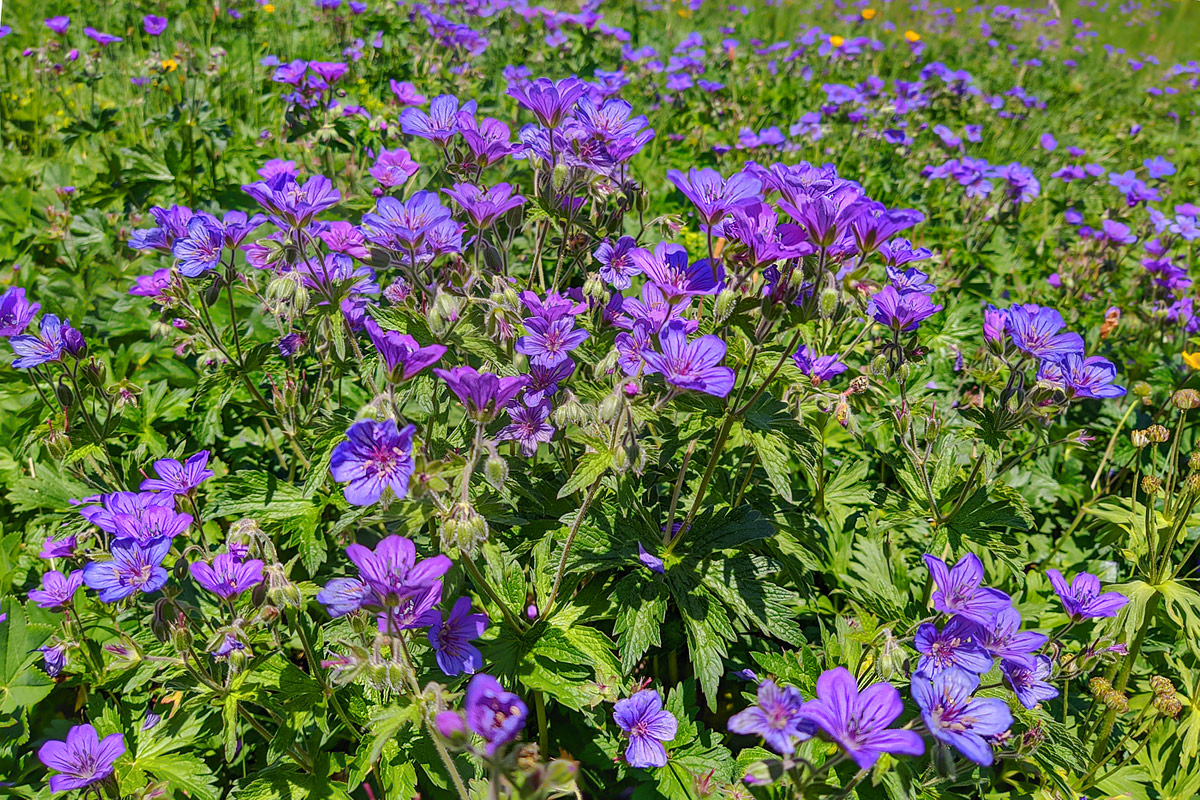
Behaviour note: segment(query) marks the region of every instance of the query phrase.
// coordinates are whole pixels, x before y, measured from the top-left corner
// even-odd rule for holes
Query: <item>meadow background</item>
[[[81,796],[226,798],[663,797],[1193,797],[1200,793],[1200,594],[1196,590],[1200,456],[1194,455],[1200,340],[1193,282],[1200,197],[1200,3],[1172,2],[952,5],[935,2],[629,2],[533,5],[515,2],[9,3],[0,16],[0,322],[11,340],[40,331],[51,353],[32,370],[0,361],[0,795],[50,797],[43,747],[83,724],[124,739],[122,753],[71,790]],[[1037,698],[1023,694],[994,646],[966,694],[1007,722],[963,746],[946,710],[918,697],[930,648],[918,632],[964,611],[924,554],[950,564],[975,557],[1027,633],[1039,630]],[[779,244],[778,230],[710,229],[670,169],[744,176],[769,205],[772,164],[783,188],[832,181],[908,217],[886,252],[926,251],[908,264],[847,233],[805,254],[757,259],[753,243]],[[687,336],[715,336],[738,388],[718,393],[618,361],[630,330],[613,299],[648,297],[602,271],[598,248],[624,235],[646,250],[670,241],[729,277],[656,322],[649,351],[672,314],[691,323]],[[441,194],[467,233],[412,268],[416,252],[362,253],[336,281],[297,266],[333,220],[368,229],[384,198],[503,181],[526,202],[483,225]],[[551,383],[538,430],[521,432],[517,411],[476,413],[448,379],[397,373],[378,337],[389,331],[444,350],[438,368],[470,366],[511,379],[533,371],[518,338],[557,300],[588,334],[573,375]],[[326,588],[356,573],[344,548],[411,538],[421,559],[450,556],[436,587],[446,613],[461,596],[488,622],[455,648],[374,620],[374,600],[340,611]],[[106,602],[85,571],[114,561],[118,515],[144,527],[146,501],[119,497],[201,450],[212,472],[177,491],[165,586]],[[586,136],[546,158],[523,87],[575,75],[588,98],[626,100],[652,133],[615,161]],[[850,732],[799,714],[841,667],[860,685],[897,685],[897,725],[929,745],[861,761]],[[348,431],[373,419],[415,423],[415,478],[359,503],[336,467]],[[189,255],[145,241],[173,205],[214,215],[269,213],[264,226],[185,279]],[[457,116],[445,145],[402,116],[446,94],[509,126],[493,162],[466,145]],[[243,188],[284,172],[327,177],[340,195],[310,230]],[[1018,304],[1037,304],[1104,364],[1070,378],[1035,329],[1013,333]],[[1081,611],[1046,571],[1095,575],[1121,606]],[[222,554],[261,569],[228,597],[195,575]],[[885,286],[928,296],[939,308],[909,326],[879,310]],[[48,340],[24,301],[73,325],[87,345]],[[774,704],[785,747],[737,714]],[[674,721],[657,736],[626,723],[655,716],[647,691]],[[83,569],[62,602],[28,594]],[[484,701],[467,690],[474,672],[502,683]],[[295,61],[342,66],[317,80]],[[798,692],[784,700],[763,695],[766,681]],[[630,746],[650,736],[663,764]],[[505,705],[493,726],[471,714]]]

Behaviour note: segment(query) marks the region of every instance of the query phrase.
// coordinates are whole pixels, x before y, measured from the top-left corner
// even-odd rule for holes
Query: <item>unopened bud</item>
[[[569,169],[563,164],[559,164],[554,166],[552,173],[553,188],[557,191],[562,191],[569,177]]]
[[[498,491],[502,491],[504,486],[507,481],[509,473],[509,469],[506,460],[498,454],[494,452],[485,460],[484,473],[485,479],[489,485]]]
[[[1200,451],[1196,451],[1189,456],[1188,463],[1189,470],[1194,471],[1200,471]]]
[[[1162,481],[1160,477],[1146,475],[1142,477],[1141,486],[1143,492],[1150,496],[1156,495],[1162,489]]]
[[[615,419],[621,410],[623,399],[616,393],[610,393],[601,401],[599,409],[599,416],[601,421],[607,423],[611,422]]]
[[[719,323],[724,322],[731,314],[736,304],[738,294],[729,288],[725,288],[718,294],[714,303],[714,322]]]
[[[172,643],[177,653],[183,654],[190,651],[193,644],[194,638],[185,621],[172,627],[171,632]]]
[[[831,287],[826,287],[820,291],[818,302],[818,312],[822,318],[828,318],[832,316],[838,305],[839,296],[837,290]]]
[[[604,281],[596,274],[589,274],[584,284],[583,291],[584,297],[602,304],[608,300],[608,288]]]
[[[483,246],[483,260],[486,267],[493,272],[499,272],[503,270],[504,266],[503,258],[497,247],[488,240],[485,240]]]
[[[1131,442],[1135,448],[1142,449],[1149,445],[1150,441],[1149,435],[1146,430],[1135,430],[1130,433]]]
[[[219,275],[213,273],[212,279],[203,296],[205,305],[212,307],[218,302],[223,287],[223,283]]]
[[[1151,441],[1157,443],[1164,443],[1168,441],[1170,437],[1170,432],[1164,426],[1156,424],[1151,426],[1147,429],[1147,433]]]

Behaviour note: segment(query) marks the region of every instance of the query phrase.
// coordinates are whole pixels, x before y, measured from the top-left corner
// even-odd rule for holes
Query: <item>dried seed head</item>
[[[1172,401],[1176,408],[1180,410],[1188,410],[1196,408],[1200,405],[1200,392],[1194,389],[1183,389],[1176,392],[1172,397]]]

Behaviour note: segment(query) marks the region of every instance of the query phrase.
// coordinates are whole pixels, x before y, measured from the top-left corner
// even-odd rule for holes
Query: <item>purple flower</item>
[[[14,352],[18,357],[13,360],[12,366],[19,369],[28,369],[61,359],[64,347],[63,330],[70,327],[69,323],[61,321],[55,314],[45,314],[40,321],[38,335],[24,334],[12,336],[9,341]]]
[[[70,18],[67,16],[55,16],[44,20],[46,26],[51,29],[54,33],[61,35],[65,33],[70,24]]]
[[[793,356],[793,360],[800,372],[808,377],[814,387],[829,380],[846,371],[848,367],[840,361],[840,354],[813,357],[812,353],[806,345],[801,345]]]
[[[38,752],[38,758],[46,767],[60,773],[49,778],[49,787],[52,793],[81,789],[103,780],[112,774],[116,760],[126,752],[123,735],[119,733],[110,734],[101,740],[92,724],[86,724],[71,727],[64,741],[51,740],[42,745]]]
[[[162,511],[175,515],[175,500],[173,495],[165,493],[135,492],[117,492],[86,499],[88,503],[99,501],[101,505],[88,505],[80,510],[82,516],[105,532],[125,538],[139,538],[130,531],[151,531],[161,529],[164,525],[171,526],[175,524],[157,516]],[[190,516],[182,514],[190,524]]]
[[[984,312],[984,318],[983,329],[985,340],[994,343],[999,343],[1003,341],[1008,327],[1008,312],[997,308],[992,305],[988,305]]]
[[[393,331],[383,331],[373,318],[367,318],[365,322],[365,327],[372,342],[379,353],[392,383],[399,383],[409,380],[426,368],[437,362],[446,352],[446,346],[435,344],[423,347],[411,336]]]
[[[1049,133],[1044,133],[1040,138],[1040,144],[1042,148],[1048,151],[1054,151],[1057,147],[1057,141],[1053,135]]]
[[[1001,661],[1001,670],[1005,679],[1016,694],[1022,705],[1029,709],[1034,708],[1038,703],[1050,700],[1059,695],[1059,690],[1047,681],[1052,675],[1052,659],[1044,655],[1037,655],[1032,666],[1008,660]]]
[[[630,738],[625,753],[626,762],[636,768],[664,767],[667,762],[667,754],[664,745],[676,736],[678,728],[677,720],[672,713],[664,709],[660,695],[654,690],[646,689],[616,703],[614,707],[614,721]]]
[[[787,184],[782,186],[785,199],[780,200],[778,204],[780,209],[791,216],[806,233],[810,241],[824,249],[836,244],[859,215],[865,212],[867,208],[861,187],[847,181],[840,181],[826,193],[809,193],[814,187],[810,186],[803,188]],[[872,227],[870,234],[872,239],[886,238],[874,233]],[[897,223],[905,227],[904,220],[898,218]]]
[[[733,388],[735,376],[731,368],[719,366],[726,352],[726,344],[716,335],[704,335],[688,343],[686,336],[686,326],[682,321],[668,323],[660,332],[659,341],[661,352],[647,351],[642,354],[649,366],[663,375],[668,384],[680,389],[692,390],[724,398]]]
[[[915,268],[901,269],[889,265],[886,269],[889,283],[902,295],[913,293],[931,294],[938,288],[929,281],[929,275]]]
[[[144,480],[139,488],[144,492],[162,492],[174,495],[187,495],[215,473],[207,467],[210,454],[208,450],[201,450],[190,457],[182,464],[174,459],[161,459],[155,462],[153,466],[158,478]]]
[[[48,609],[55,609],[70,605],[76,592],[83,583],[83,574],[81,570],[76,570],[67,575],[53,569],[42,576],[42,590],[30,591],[28,597],[40,607]]]
[[[528,376],[501,377],[490,373],[480,373],[470,366],[459,366],[450,370],[436,369],[432,371],[445,382],[466,408],[469,416],[476,421],[485,422],[492,420],[529,382]]]
[[[467,725],[487,742],[486,752],[489,757],[493,756],[499,748],[514,740],[523,728],[527,714],[527,707],[517,695],[504,689],[495,678],[485,673],[476,673],[468,685],[465,700],[465,714]]]
[[[235,597],[249,588],[262,582],[263,578],[262,572],[263,562],[259,560],[242,561],[231,553],[221,553],[214,557],[211,566],[203,561],[190,564],[189,570],[194,580],[203,588],[223,598]]]
[[[403,186],[407,180],[419,171],[420,167],[411,157],[410,153],[401,147],[394,150],[383,150],[379,155],[374,164],[368,171],[384,188],[392,188]]]
[[[67,656],[68,648],[65,643],[61,643],[51,646],[42,646],[37,648],[36,651],[41,653],[43,658],[43,668],[49,677],[55,677],[59,676],[67,664]]]
[[[733,208],[750,205],[760,200],[762,185],[759,179],[744,172],[735,173],[726,181],[720,174],[711,168],[698,169],[692,168],[686,177],[678,170],[668,170],[667,177],[695,206],[702,220],[709,226],[717,225]]]
[[[113,603],[131,596],[139,592],[147,594],[156,592],[166,584],[169,575],[161,563],[170,550],[171,538],[160,538],[143,545],[132,539],[119,539],[112,544],[110,560],[89,562],[83,569],[84,584],[98,592],[99,599],[105,603]]]
[[[112,43],[123,42],[122,38],[117,36],[101,32],[91,27],[85,27],[84,34],[98,43],[102,48]]]
[[[641,542],[638,543],[639,557],[639,561],[645,566],[653,572],[657,574],[665,574],[665,566],[663,560],[648,552],[644,547]]]
[[[1094,575],[1084,572],[1077,574],[1069,585],[1058,570],[1048,569],[1046,573],[1066,612],[1071,619],[1076,622],[1098,617],[1114,617],[1120,609],[1128,603],[1128,598],[1117,592],[1102,593],[1100,579]]]
[[[632,257],[637,247],[636,240],[628,236],[621,236],[614,245],[607,238],[601,242],[593,255],[601,265],[599,272],[601,278],[614,288],[619,290],[628,289],[632,285],[631,277],[642,273],[641,269]]]
[[[932,623],[924,623],[917,630],[914,641],[914,647],[921,655],[917,666],[924,674],[932,676],[948,669],[960,669],[977,674],[983,674],[989,671],[993,664],[993,659],[978,640],[978,625],[963,617],[955,615],[940,632]]]
[[[179,262],[180,271],[184,276],[194,278],[219,266],[225,242],[224,229],[216,219],[206,214],[197,214],[188,221],[186,236],[176,239],[172,246],[172,253]]]
[[[587,309],[587,303],[577,303],[571,298],[553,291],[547,292],[545,299],[540,299],[536,293],[527,290],[520,293],[519,298],[532,316],[541,318],[547,321],[555,321],[567,315],[576,316]]]
[[[441,204],[435,192],[418,191],[405,202],[389,196],[378,199],[376,212],[362,215],[366,238],[377,245],[399,251],[415,250],[423,245],[427,237],[439,224],[451,220],[451,211]]]
[[[456,602],[444,622],[439,614],[432,622],[428,634],[428,639],[435,652],[439,668],[447,675],[452,677],[464,673],[475,674],[483,665],[482,655],[470,641],[482,635],[488,624],[488,617],[482,613],[471,613],[471,599],[461,596]]]
[[[1061,332],[1066,325],[1059,312],[1051,308],[1029,304],[1023,305],[1013,305],[1008,311],[1007,324],[1009,335],[1018,349],[1030,355],[1042,358],[1053,356],[1063,356],[1069,353],[1082,355],[1084,346],[1083,337],[1071,332]]]
[[[724,267],[718,267],[716,274],[707,259],[700,260],[690,265],[687,250],[678,244],[662,242],[655,246],[653,253],[641,248],[632,251],[630,255],[633,265],[660,289],[670,302],[689,296],[716,294],[723,288]]]
[[[468,216],[476,227],[481,230],[489,228],[499,219],[510,210],[522,206],[525,202],[525,198],[518,194],[513,194],[513,187],[507,183],[501,183],[485,190],[468,183],[456,183],[452,188],[443,190],[445,194],[454,199]]]
[[[854,678],[846,668],[838,667],[821,673],[816,686],[816,698],[802,705],[802,714],[813,722],[833,741],[842,747],[861,769],[870,769],[883,753],[919,756],[925,752],[924,741],[913,731],[888,728],[903,711],[903,703],[895,687],[885,682],[873,684],[860,693]]]
[[[945,614],[957,614],[983,625],[989,625],[997,613],[1011,606],[1011,599],[1001,591],[981,586],[984,576],[983,565],[974,553],[968,553],[952,568],[948,568],[945,562],[929,554],[922,556],[937,587],[931,597],[935,609]]]
[[[1126,392],[1125,388],[1114,383],[1116,376],[1116,367],[1108,360],[1098,356],[1084,358],[1080,354],[1070,353],[1055,362],[1064,387],[1071,396],[1089,398],[1112,398],[1124,396]]]
[[[977,633],[977,637],[984,648],[993,656],[1007,662],[1016,663],[1032,667],[1034,659],[1034,654],[1046,644],[1048,637],[1035,631],[1020,631],[1021,617],[1016,608],[1008,607],[996,613],[991,623],[980,627]]]
[[[143,26],[144,30],[148,35],[156,37],[160,35],[166,30],[169,19],[151,14],[148,14],[143,17]]]
[[[1176,170],[1175,166],[1161,156],[1156,156],[1153,158],[1144,160],[1143,165],[1148,169],[1148,176],[1152,179],[1160,179],[1175,174]]]
[[[502,121],[488,117],[479,122],[471,112],[459,111],[458,116],[459,132],[472,155],[476,164],[482,167],[489,167],[515,151],[517,147],[511,143],[511,130]]]
[[[43,543],[39,557],[47,560],[55,558],[68,558],[74,555],[75,549],[77,545],[77,535],[72,535],[59,539],[46,538]]]
[[[299,184],[294,175],[287,172],[279,172],[269,179],[250,184],[243,185],[242,189],[270,214],[276,226],[283,229],[304,227],[317,215],[337,204],[341,198],[340,192],[333,188],[331,181],[326,176],[318,175],[309,178],[303,185]]]
[[[379,542],[374,550],[356,543],[347,546],[347,555],[359,570],[361,580],[379,597],[380,605],[395,606],[397,600],[422,595],[432,586],[439,584],[442,577],[452,566],[450,559],[443,554],[417,563],[415,546],[411,540],[397,535],[391,535]]]
[[[458,98],[452,95],[442,95],[435,98],[430,104],[430,110],[428,114],[418,108],[406,108],[401,114],[399,119],[402,131],[406,134],[433,141],[444,148],[459,130],[459,116],[460,110]],[[462,110],[473,114],[477,104],[472,100],[462,105]]]
[[[398,102],[402,105],[422,105],[426,102],[426,98],[417,91],[414,85],[410,82],[398,82],[392,79],[388,82],[391,89]]]
[[[0,337],[11,337],[22,334],[31,322],[41,307],[39,303],[31,303],[27,300],[25,289],[18,287],[11,287],[0,298]]]
[[[979,686],[979,676],[958,670],[946,670],[931,679],[919,673],[915,675],[912,684],[912,694],[922,712],[922,717],[931,734],[939,741],[956,749],[973,762],[986,766],[993,762],[993,752],[985,737],[1002,734],[1012,725],[1013,719],[1006,702],[998,698],[973,698],[972,694]]]
[[[803,699],[798,690],[792,687],[780,687],[768,679],[758,684],[757,703],[729,718],[728,728],[731,732],[761,737],[769,747],[781,755],[790,756],[795,750],[797,743],[811,738],[816,732],[816,725],[803,714]]]
[[[403,499],[408,493],[409,483],[414,467],[412,456],[412,440],[415,427],[411,424],[399,431],[393,418],[382,422],[365,418],[353,424],[347,431],[347,438],[335,447],[330,460],[331,474],[337,482],[349,482],[344,491],[345,499],[353,505],[366,506],[377,503],[385,490],[390,487],[396,499]]]
[[[511,404],[506,410],[511,420],[510,424],[501,429],[496,435],[498,441],[517,440],[524,456],[531,457],[536,453],[540,443],[549,443],[556,430],[548,421],[551,409],[549,402],[532,405],[522,404]]]
[[[942,305],[935,305],[926,294],[920,292],[900,293],[895,287],[887,285],[872,297],[868,307],[868,312],[877,322],[898,331],[906,331],[915,330],[925,320],[942,309]]]
[[[858,204],[859,212],[853,215],[849,225],[859,251],[864,255],[875,251],[898,233],[924,221],[924,214],[912,209],[899,209],[889,210],[880,203],[872,202],[864,204]]]
[[[573,76],[556,81],[542,77],[526,83],[509,83],[507,94],[533,113],[535,117],[545,128],[553,129],[558,127],[567,113],[587,89],[587,84]]]
[[[527,333],[516,340],[515,351],[529,356],[531,363],[546,368],[552,368],[568,359],[568,354],[590,337],[586,330],[574,328],[574,317],[565,316],[549,322],[543,317],[531,317],[524,320]]]

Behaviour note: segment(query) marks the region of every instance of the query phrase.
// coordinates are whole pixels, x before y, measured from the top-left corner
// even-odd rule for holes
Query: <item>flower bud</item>
[[[1192,473],[1185,478],[1183,483],[1184,491],[1192,495],[1200,495],[1200,474]]]
[[[608,287],[598,275],[593,273],[588,275],[583,288],[583,293],[585,297],[598,303],[602,304],[608,300]]]
[[[731,314],[736,306],[737,298],[737,293],[730,288],[724,288],[717,296],[714,302],[714,322],[718,324],[724,322]]]
[[[1144,493],[1152,497],[1158,494],[1162,487],[1162,481],[1160,477],[1147,475],[1141,479],[1141,488]]]
[[[1188,465],[1190,471],[1200,471],[1200,451],[1196,451],[1189,456]]]
[[[489,240],[485,240],[483,244],[483,260],[486,267],[493,272],[501,272],[504,268],[504,262],[501,254],[494,244]]]
[[[176,652],[180,654],[186,653],[190,651],[193,644],[194,638],[185,620],[182,620],[171,627],[171,640]]]
[[[434,718],[434,723],[440,735],[445,738],[452,747],[461,748],[469,745],[471,737],[461,714],[453,711],[442,711]]]
[[[1168,441],[1170,437],[1170,432],[1162,425],[1155,424],[1150,426],[1147,430],[1151,442],[1158,443],[1164,443]]]
[[[575,395],[568,390],[560,405],[552,412],[552,416],[558,428],[563,428],[571,424],[581,424],[589,418],[586,410]]]
[[[1135,448],[1140,449],[1144,448],[1149,445],[1150,441],[1148,432],[1144,430],[1135,430],[1130,433],[1131,442]]]
[[[58,383],[55,388],[55,394],[58,401],[63,408],[68,408],[74,405],[75,396],[73,391],[60,377]]]
[[[560,193],[563,190],[569,177],[569,169],[563,164],[558,164],[553,167],[552,174],[553,188]]]
[[[205,291],[203,298],[205,305],[212,307],[218,302],[223,286],[221,278],[214,272],[210,284]]]
[[[601,401],[599,409],[599,417],[602,422],[609,423],[616,419],[622,408],[623,399],[619,394],[614,392],[609,394]]]
[[[839,296],[836,288],[826,286],[820,291],[818,302],[818,313],[823,318],[827,318],[831,317],[838,307]]]
[[[50,453],[54,458],[59,460],[63,459],[71,452],[72,446],[71,440],[68,434],[64,432],[52,429],[48,432],[43,441]]]
[[[63,326],[61,330],[61,334],[63,345],[63,351],[69,355],[77,359],[81,359],[85,357],[87,353],[87,344],[81,332],[68,324]]]
[[[497,491],[502,491],[504,486],[507,481],[509,473],[509,469],[506,460],[497,453],[493,451],[485,461],[484,472],[485,480]]]

